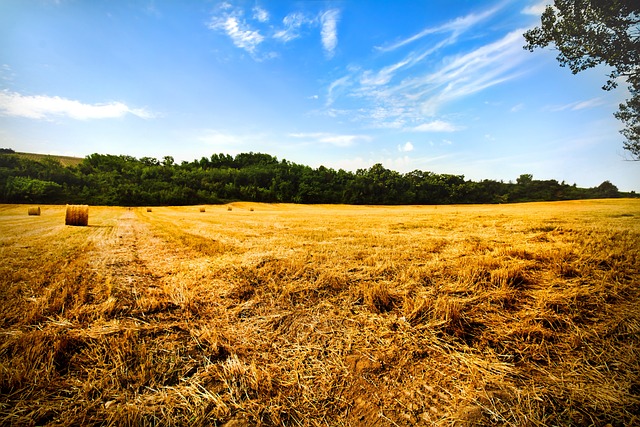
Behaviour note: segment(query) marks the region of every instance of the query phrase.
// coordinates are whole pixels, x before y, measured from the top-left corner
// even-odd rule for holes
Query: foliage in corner
[[[524,35],[527,42],[525,49],[532,51],[536,48],[543,48],[552,44],[560,51],[557,58],[561,66],[568,66],[574,74],[602,64],[612,68],[603,90],[610,90],[617,87],[622,79],[628,86],[631,97],[619,106],[619,111],[613,115],[626,125],[621,132],[626,139],[623,143],[624,148],[629,151],[635,160],[640,160],[640,77],[638,73],[640,69],[640,3],[636,0],[554,0],[553,6],[547,6],[541,17],[541,25],[528,31]]]

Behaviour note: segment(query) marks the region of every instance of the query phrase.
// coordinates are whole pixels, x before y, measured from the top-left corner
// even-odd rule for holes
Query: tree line
[[[319,204],[441,204],[464,203],[499,203],[635,196],[635,193],[620,193],[615,185],[607,181],[594,188],[582,188],[553,180],[535,180],[531,174],[522,174],[513,182],[489,180],[474,181],[465,179],[463,175],[441,174],[417,170],[403,174],[386,168],[379,164],[353,172],[323,167],[313,168],[277,158],[263,153],[217,154],[189,162],[176,163],[170,155],[160,160],[150,157],[137,158],[124,155],[93,154],[86,157],[76,166],[64,166],[53,156],[31,159],[7,149],[0,149],[0,198],[2,203],[78,204],[134,206],[213,204],[234,201],[273,202]]]

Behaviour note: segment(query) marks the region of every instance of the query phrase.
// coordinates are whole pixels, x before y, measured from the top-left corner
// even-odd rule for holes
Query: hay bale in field
[[[205,207],[200,207],[199,210],[201,212],[206,212],[206,211]]]
[[[29,207],[28,210],[28,215],[31,216],[33,215],[38,216],[41,214],[41,211],[40,207]]]
[[[67,205],[66,208],[65,225],[80,226],[88,226],[89,206],[87,205]]]
[[[232,207],[230,206],[228,206],[227,209],[227,211],[232,211]]]
[[[152,212],[152,208],[149,207],[147,208],[146,209],[147,212]]]

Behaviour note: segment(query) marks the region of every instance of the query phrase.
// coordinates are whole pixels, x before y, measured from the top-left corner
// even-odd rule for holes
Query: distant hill
[[[80,164],[85,158],[67,156],[63,156],[32,153],[16,152],[12,154],[15,154],[25,158],[36,161],[39,161],[45,158],[52,158],[58,160],[62,165],[66,167],[71,166],[76,166]]]

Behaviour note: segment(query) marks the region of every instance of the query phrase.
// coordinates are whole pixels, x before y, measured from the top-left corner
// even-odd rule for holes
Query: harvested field
[[[50,206],[37,222],[25,215],[27,205],[0,205],[0,425],[208,426],[299,425],[303,426],[598,425],[626,426],[640,423],[640,200],[601,200],[510,205],[375,207],[276,205],[244,203],[206,207],[207,216],[190,207],[135,208],[91,207],[92,222],[86,227],[64,227],[65,206]]]

